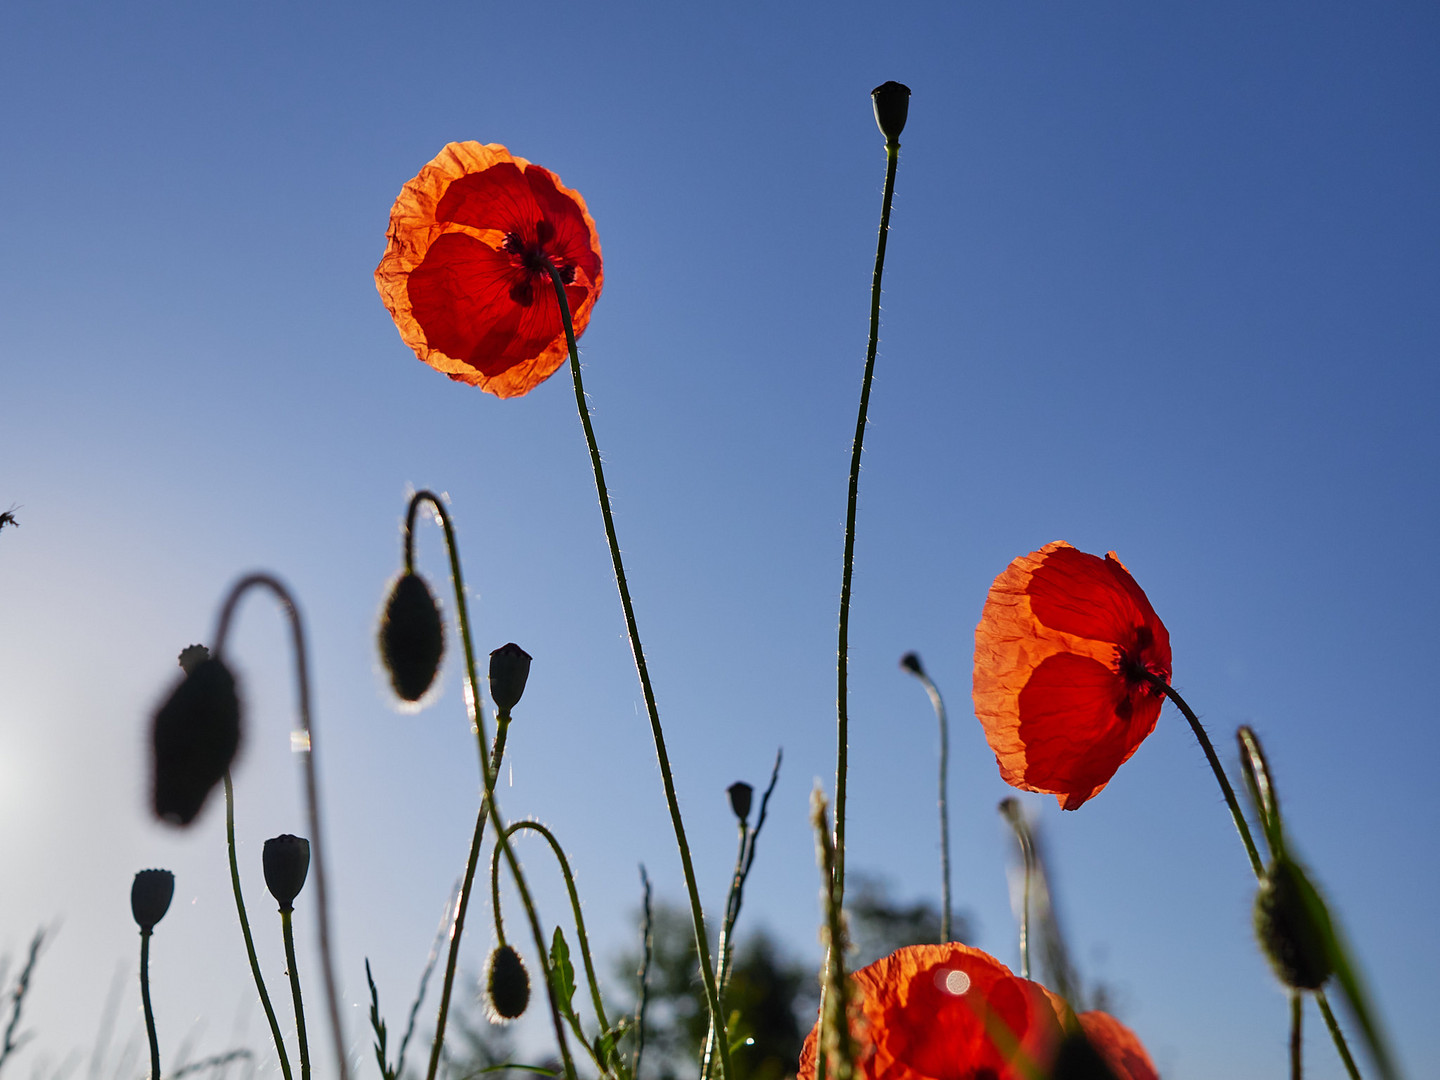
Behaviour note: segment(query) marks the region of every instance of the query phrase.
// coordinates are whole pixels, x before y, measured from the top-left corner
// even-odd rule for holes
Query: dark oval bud
[[[266,841],[263,847],[262,858],[265,881],[269,890],[279,903],[281,910],[291,910],[296,897],[302,889],[307,877],[310,860],[310,841],[287,833]]]
[[[1321,988],[1333,970],[1330,947],[1333,931],[1325,904],[1298,864],[1283,856],[1273,862],[1264,875],[1254,904],[1254,922],[1258,939],[1278,978],[1290,988],[1312,990]]]
[[[918,653],[912,651],[905,654],[900,660],[900,666],[905,670],[918,677],[922,677],[925,675]]]
[[[210,658],[210,653],[206,646],[199,644],[192,644],[180,652],[178,662],[183,671],[188,675],[202,662]]]
[[[424,696],[434,680],[444,649],[444,631],[437,604],[426,582],[413,572],[407,572],[397,579],[388,599],[380,625],[379,642],[382,658],[396,693],[403,701],[414,702]]]
[[[132,886],[131,899],[132,915],[144,934],[150,932],[167,912],[173,897],[174,887],[174,876],[171,871],[160,869],[147,869],[136,873]]]
[[[512,641],[490,653],[489,682],[492,700],[500,714],[508,713],[521,699],[527,682],[532,657]]]
[[[527,1008],[530,995],[530,985],[527,972],[520,956],[514,948],[507,944],[493,950],[489,959],[486,978],[486,996],[493,1022],[499,1023],[515,1019],[522,1015]]]
[[[742,822],[746,822],[752,805],[753,793],[753,787],[749,784],[742,781],[738,781],[730,786],[727,790],[732,810],[737,818]]]
[[[1066,1035],[1059,1048],[1050,1078],[1054,1080],[1117,1080],[1116,1076],[1103,1057],[1083,1032],[1075,1031]]]
[[[153,803],[156,816],[173,824],[188,825],[196,818],[214,785],[221,780],[234,758],[240,742],[240,708],[233,677],[222,661],[208,658],[196,664],[155,715],[153,727]]]
[[[899,137],[905,126],[908,115],[908,104],[911,93],[909,86],[893,81],[888,81],[872,90],[873,107],[877,123],[888,143],[898,142]]]

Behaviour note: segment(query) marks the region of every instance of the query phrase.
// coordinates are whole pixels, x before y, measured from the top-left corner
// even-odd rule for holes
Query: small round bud
[[[731,808],[737,818],[743,823],[747,821],[751,809],[753,796],[753,787],[748,783],[738,780],[727,789]]]
[[[202,662],[210,658],[210,653],[206,646],[199,644],[192,644],[180,652],[178,659],[179,666],[188,675]]]
[[[153,805],[156,816],[173,824],[188,825],[195,819],[211,791],[229,769],[240,742],[240,708],[233,676],[222,661],[208,658],[196,664],[155,715],[152,734],[153,760]]]
[[[519,954],[512,946],[507,944],[498,947],[492,951],[487,968],[486,981],[486,997],[493,1022],[500,1023],[518,1018],[527,1008],[530,995],[530,985],[527,971]]]
[[[136,873],[132,886],[131,898],[132,914],[142,933],[149,933],[167,912],[173,897],[174,887],[174,876],[171,871],[160,869],[147,869]]]
[[[1282,854],[1265,872],[1254,905],[1254,921],[1257,937],[1278,978],[1290,988],[1313,990],[1322,986],[1333,971],[1330,943],[1333,931],[1325,904],[1298,864]]]
[[[507,714],[521,699],[528,679],[532,657],[512,641],[490,653],[489,680],[491,698],[500,714]]]
[[[900,659],[899,663],[902,669],[918,677],[924,677],[925,673],[918,653],[912,651],[907,653]]]
[[[262,858],[265,881],[269,890],[278,902],[282,911],[293,910],[293,901],[302,889],[306,881],[310,859],[310,840],[289,834],[283,834],[277,837],[266,840],[263,847]]]
[[[422,698],[433,682],[444,651],[444,631],[437,604],[426,582],[413,572],[406,572],[397,579],[386,604],[379,631],[379,644],[382,658],[396,693],[403,701],[414,702]]]
[[[878,126],[888,143],[896,143],[905,126],[908,115],[908,104],[911,92],[909,87],[894,81],[888,81],[872,90],[872,97],[875,115]]]

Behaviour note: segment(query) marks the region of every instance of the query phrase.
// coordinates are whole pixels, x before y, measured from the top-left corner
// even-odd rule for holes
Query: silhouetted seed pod
[[[489,682],[492,700],[500,713],[508,713],[520,700],[526,687],[532,657],[512,641],[490,653]]]
[[[206,646],[199,644],[192,644],[180,652],[178,660],[179,665],[188,676],[200,663],[210,658],[210,653]]]
[[[519,954],[514,948],[507,944],[493,950],[489,959],[486,978],[486,996],[493,1021],[498,1023],[515,1019],[522,1015],[527,1008],[530,995],[530,985],[527,972]]]
[[[171,871],[160,869],[147,869],[136,873],[132,886],[131,898],[132,914],[143,933],[148,933],[165,915],[173,898],[174,886],[174,876]]]
[[[1263,878],[1254,904],[1254,922],[1258,939],[1278,978],[1290,988],[1313,990],[1321,987],[1333,971],[1330,948],[1333,931],[1325,904],[1298,864],[1282,855],[1270,865]]]
[[[748,816],[752,805],[753,793],[753,787],[749,784],[742,781],[737,781],[728,788],[727,792],[732,810],[737,818],[743,823],[748,820]]]
[[[888,81],[872,90],[872,98],[877,124],[888,142],[896,142],[904,128],[908,117],[908,104],[911,93],[909,86],[893,81]]]
[[[208,658],[194,666],[156,714],[153,726],[153,803],[156,816],[173,824],[188,825],[196,818],[213,787],[222,779],[237,751],[240,739],[240,709],[233,676],[221,660]]]
[[[381,656],[398,697],[409,702],[418,701],[432,685],[444,650],[444,631],[437,604],[427,584],[416,574],[407,572],[398,578],[391,592],[382,617],[379,634]]]
[[[265,881],[269,890],[279,903],[281,910],[291,910],[295,899],[304,886],[307,877],[310,860],[310,840],[289,834],[283,834],[277,837],[266,840],[263,847],[262,858]]]
[[[900,666],[905,670],[918,677],[924,677],[924,671],[918,653],[912,651],[905,654],[899,661]]]

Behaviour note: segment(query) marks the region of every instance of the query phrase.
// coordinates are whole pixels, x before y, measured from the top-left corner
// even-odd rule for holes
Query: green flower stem
[[[295,1012],[302,1080],[310,1080],[310,1062],[307,1036],[303,1010],[301,989],[294,946],[292,919],[293,908],[288,905],[280,909],[283,938]]]
[[[1351,1080],[1361,1080],[1361,1075],[1350,1051],[1347,1042],[1322,987],[1314,992],[1314,996],[1339,1054]]]
[[[837,655],[837,754],[834,821],[835,904],[843,904],[844,891],[848,756],[848,673],[849,617],[851,600],[860,468],[878,341],[882,277],[900,143],[887,138],[887,165],[876,257],[872,285],[868,345],[850,467],[839,615]]]
[[[853,1080],[854,1063],[849,1024],[849,987],[844,966],[846,943],[844,921],[837,894],[836,853],[829,826],[826,800],[818,785],[811,795],[811,823],[816,835],[817,859],[820,865],[825,923],[822,932],[825,956],[822,980],[822,1000],[820,1016],[820,1035],[817,1047],[817,1077],[823,1080],[819,1067],[829,1057],[833,1057],[833,1080]]]
[[[1021,977],[1027,979],[1031,978],[1029,931],[1032,888],[1036,860],[1033,840],[1018,801],[1012,797],[1008,797],[1000,803],[999,808],[1016,835],[1022,858],[1023,876],[1021,906],[1019,922],[1019,947],[1021,962]]]
[[[233,785],[228,769],[224,776],[227,839],[232,886],[239,920],[253,977],[270,1027],[283,1075],[286,1080],[292,1080],[291,1068],[279,1025],[261,972],[243,897],[236,851]]]
[[[148,974],[149,945],[152,931],[141,929],[140,978],[141,991],[151,1062],[151,1080],[160,1080],[161,1072],[158,1042],[150,994]]]
[[[1292,991],[1290,997],[1291,1012],[1290,1051],[1291,1080],[1303,1080],[1302,1056],[1303,1038],[1302,1028],[1303,1008],[1303,997],[1300,991]]]
[[[1135,671],[1155,688],[1164,693],[1180,710],[1188,722],[1205,755],[1220,788],[1245,847],[1254,873],[1258,880],[1263,876],[1263,864],[1238,800],[1219,760],[1215,750],[1197,716],[1176,690],[1163,679],[1144,669],[1137,666]]]
[[[632,1069],[632,1076],[639,1078],[646,1036],[645,1018],[648,1001],[648,979],[653,953],[653,921],[652,888],[645,868],[642,863],[639,868],[643,891],[642,962],[638,973],[639,991],[635,1017],[637,1037]]]
[[[691,853],[686,838],[655,698],[636,622],[604,476],[602,462],[586,402],[571,313],[559,271],[548,263],[564,325],[577,406],[588,446],[599,501],[630,643],[649,717],[666,799],[679,851],[690,904],[697,950],[712,1025],[722,1036],[718,1041],[722,1080],[732,1077],[725,1021],[720,1009],[718,990]]]
[[[413,495],[407,518],[406,540],[407,568],[413,564],[412,525],[419,502],[427,501],[433,506],[443,528],[448,553],[465,664],[465,696],[472,732],[477,739],[484,792],[476,837],[483,827],[483,816],[487,810],[494,824],[498,845],[505,855],[530,920],[537,950],[544,964],[545,944],[528,886],[512,849],[495,796],[495,776],[499,760],[492,766],[491,756],[487,753],[484,717],[477,674],[472,630],[453,522],[444,504],[433,492],[421,491]],[[557,1042],[567,1080],[575,1080],[575,1071],[553,987],[547,977],[546,987]],[[444,1035],[443,1024],[437,1026],[425,1080],[435,1080]]]
[[[610,1025],[605,1013],[594,967],[580,901],[571,868],[564,851],[551,831],[538,821],[527,819],[510,824],[507,831],[510,836],[522,829],[537,832],[546,840],[556,857],[563,875],[571,903],[576,927],[577,939],[586,972],[595,1013],[602,1033],[610,1031]],[[602,1069],[608,1067],[601,1062]]]
[[[941,848],[942,891],[941,940],[944,944],[952,941],[952,904],[949,831],[948,824],[948,719],[943,700],[938,688],[923,669],[917,666],[918,670],[907,669],[920,681],[930,700],[938,722],[940,743],[938,779],[938,800]]]
[[[317,906],[317,931],[338,1080],[348,1080],[349,1073],[347,1053],[339,1005],[339,994],[331,946],[327,877],[325,870],[317,773],[315,737],[311,712],[306,640],[298,607],[287,588],[271,574],[255,573],[242,578],[232,589],[219,617],[215,639],[215,656],[221,656],[235,608],[242,595],[252,587],[265,587],[277,598],[290,625],[295,662],[299,718],[303,734],[304,767]],[[235,877],[237,900],[239,896],[238,873]]]

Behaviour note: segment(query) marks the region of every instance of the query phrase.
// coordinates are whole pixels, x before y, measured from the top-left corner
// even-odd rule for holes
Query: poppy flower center
[[[510,297],[520,305],[528,307],[534,300],[534,280],[537,276],[548,278],[552,264],[558,273],[562,284],[569,285],[575,280],[575,266],[566,264],[552,253],[550,247],[556,238],[556,230],[552,223],[542,217],[536,224],[533,244],[518,232],[509,232],[504,239],[504,249],[512,258],[521,275],[511,284]]]
[[[1143,624],[1134,628],[1132,639],[1127,644],[1116,647],[1118,672],[1125,678],[1131,696],[1142,693],[1160,697],[1164,694],[1152,681],[1153,676],[1168,682],[1170,672],[1155,656],[1155,644],[1154,633],[1150,627]]]

